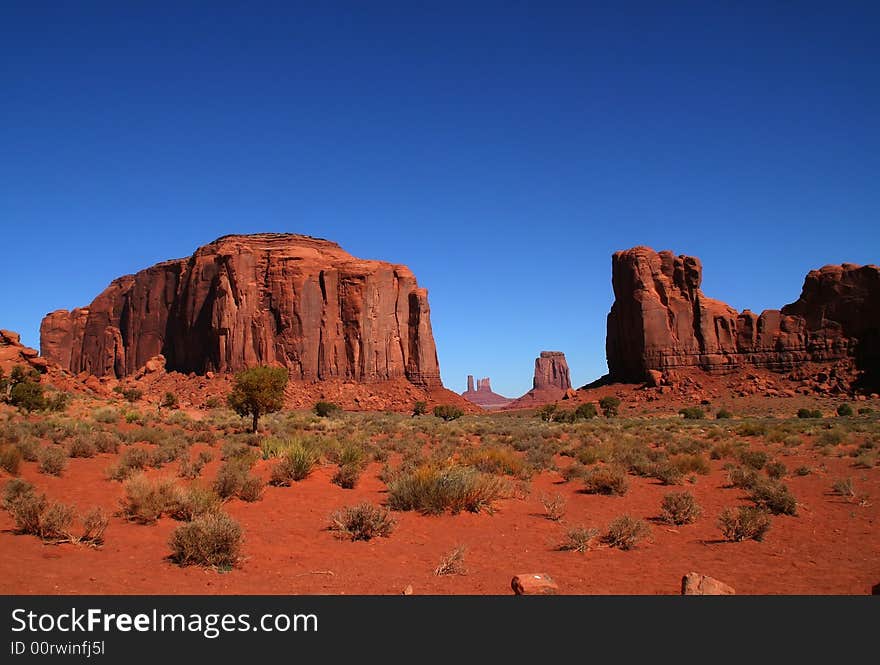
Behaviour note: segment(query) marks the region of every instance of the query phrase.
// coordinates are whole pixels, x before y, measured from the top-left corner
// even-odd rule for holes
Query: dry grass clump
[[[330,518],[330,529],[337,532],[340,538],[348,538],[353,541],[362,540],[369,540],[376,537],[389,537],[394,528],[395,521],[388,511],[381,507],[375,506],[369,503],[363,503],[356,506],[349,506],[334,512]]]

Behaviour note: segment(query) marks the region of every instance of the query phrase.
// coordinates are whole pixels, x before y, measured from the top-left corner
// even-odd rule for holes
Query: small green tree
[[[170,392],[166,392],[159,406],[172,409],[177,409],[179,405],[178,398],[174,393],[169,391]]]
[[[576,418],[589,420],[598,416],[596,406],[592,402],[588,402],[579,405],[575,411]]]
[[[28,380],[24,380],[13,385],[9,394],[9,403],[27,412],[45,409],[46,404],[43,392],[43,386],[39,383]]]
[[[844,417],[853,416],[853,410],[850,404],[846,403],[841,403],[837,408],[837,412],[838,416]]]
[[[612,396],[606,396],[601,399],[599,403],[604,416],[608,418],[613,417],[618,415],[618,412],[621,401],[619,398]]]
[[[284,368],[260,366],[244,370],[236,374],[234,387],[227,399],[229,406],[242,417],[250,415],[252,419],[252,433],[257,431],[259,416],[280,410],[283,405],[284,390],[288,380],[288,371]]]
[[[449,405],[439,405],[434,408],[433,412],[434,416],[442,419],[445,421],[450,421],[462,417],[464,414],[463,410],[455,406]]]
[[[537,410],[537,415],[542,421],[547,422],[552,422],[557,411],[558,406],[554,403],[547,404]]]
[[[427,411],[427,403],[424,401],[418,401],[414,404],[412,416],[417,416],[424,415]]]
[[[314,413],[320,417],[328,417],[340,411],[341,407],[335,403],[324,401],[318,401],[313,408]]]

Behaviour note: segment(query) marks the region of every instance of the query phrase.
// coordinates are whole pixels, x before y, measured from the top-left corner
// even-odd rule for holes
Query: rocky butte
[[[333,379],[366,383],[403,378],[416,385],[429,388],[441,386],[437,354],[432,333],[427,293],[406,266],[355,258],[330,241],[298,234],[228,235],[200,248],[188,258],[163,262],[136,273],[115,279],[88,307],[51,312],[43,319],[40,330],[42,355],[72,372],[120,378],[133,375],[152,358],[162,353],[168,370],[186,373],[229,372],[260,364],[282,365],[289,369],[293,380],[312,382]]]
[[[467,390],[461,394],[462,397],[472,403],[486,409],[497,409],[502,408],[510,404],[513,400],[493,392],[491,387],[490,378],[486,377],[478,380],[476,389],[474,389],[474,377],[470,374],[467,378]]]
[[[606,352],[611,380],[625,382],[656,380],[655,374],[692,366],[711,372],[727,372],[748,366],[788,372],[808,363],[852,365],[861,383],[876,387],[880,370],[880,266],[830,265],[808,273],[799,299],[779,310],[765,310],[759,315],[748,310],[741,313],[724,303],[707,297],[701,291],[702,267],[698,258],[638,247],[614,253],[612,260],[612,281],[615,299],[607,320]]]
[[[533,406],[537,403],[553,402],[573,394],[571,385],[569,368],[564,353],[557,351],[542,351],[536,359],[532,389],[512,403],[512,408],[523,408]]]

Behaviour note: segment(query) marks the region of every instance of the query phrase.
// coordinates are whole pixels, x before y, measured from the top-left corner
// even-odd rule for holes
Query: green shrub
[[[650,528],[648,524],[642,520],[634,518],[628,515],[624,515],[615,519],[609,526],[602,538],[602,540],[606,545],[624,550],[630,550],[636,547],[637,543],[650,534]]]
[[[448,422],[460,418],[464,415],[464,412],[458,407],[450,405],[439,405],[434,408],[433,412],[434,416]]]
[[[17,475],[19,472],[22,456],[20,451],[16,445],[12,444],[0,446],[0,467],[12,475]]]
[[[178,398],[174,393],[169,391],[165,393],[159,405],[162,408],[175,409],[179,408],[179,402]]]
[[[720,515],[718,525],[726,540],[736,542],[752,539],[761,542],[772,524],[770,514],[760,507],[740,506],[736,512],[729,508],[725,508]]]
[[[93,414],[94,421],[102,423],[111,424],[118,422],[119,417],[119,413],[117,410],[110,407],[105,407],[94,410]]]
[[[46,408],[46,401],[43,394],[43,387],[39,382],[25,380],[13,385],[9,393],[8,402],[12,405],[17,407],[23,411],[28,412],[42,410]]]
[[[369,503],[363,503],[356,506],[344,508],[333,513],[330,517],[330,529],[337,532],[339,537],[348,538],[353,541],[362,540],[369,540],[376,537],[389,537],[394,528],[395,521],[388,511],[383,508],[375,506]]]
[[[555,418],[558,407],[555,403],[551,404],[547,404],[539,408],[536,412],[537,417],[541,420],[545,422],[552,422]]]
[[[139,389],[135,388],[128,388],[122,390],[122,395],[128,402],[133,403],[140,400],[143,396],[143,392]]]
[[[62,391],[57,391],[45,398],[45,409],[52,412],[60,413],[65,411],[71,402],[72,396],[70,393]]]
[[[150,453],[146,450],[142,448],[128,448],[124,450],[118,463],[108,469],[108,475],[110,479],[120,481],[127,479],[136,472],[145,469],[150,461]]]
[[[603,414],[607,418],[613,417],[618,415],[619,409],[621,402],[619,398],[612,396],[607,396],[600,399],[599,404]]]
[[[665,522],[676,525],[683,525],[693,523],[700,516],[702,509],[697,503],[694,496],[689,492],[683,492],[666,494],[663,498],[661,505],[661,512],[662,518]]]
[[[757,507],[765,509],[774,514],[796,515],[796,500],[787,486],[781,483],[773,481],[760,482],[753,488],[749,497],[756,505]]]
[[[720,408],[716,413],[716,419],[728,419],[732,418],[732,413],[728,410],[724,408]]]
[[[67,464],[67,454],[63,447],[56,445],[49,445],[40,452],[38,457],[39,467],[39,472],[52,475],[60,476]]]
[[[417,416],[423,415],[427,413],[427,403],[424,401],[417,401],[414,405],[412,415]]]
[[[771,479],[778,480],[784,477],[788,472],[786,465],[780,461],[774,461],[767,464],[765,468],[766,473]]]
[[[574,526],[567,530],[565,539],[558,547],[559,550],[566,551],[575,551],[583,553],[590,549],[591,542],[598,534],[598,529],[579,526]]]
[[[702,408],[694,406],[681,408],[678,413],[686,419],[692,419],[696,420],[705,418],[705,413]]]
[[[853,416],[853,410],[850,404],[844,403],[838,406],[836,410],[838,416],[844,417]]]
[[[575,410],[574,412],[576,419],[580,419],[589,420],[597,417],[598,413],[595,403],[589,402],[580,404]]]
[[[625,472],[620,467],[603,466],[605,467],[597,467],[588,471],[585,475],[584,480],[585,491],[589,493],[608,495],[616,495],[621,496],[625,495],[628,489]]]
[[[507,489],[506,483],[499,477],[483,473],[473,468],[456,465],[442,467],[429,464],[425,464],[413,469],[403,471],[395,475],[388,484],[388,504],[391,509],[404,511],[413,510],[429,514],[439,514],[449,510],[454,514],[463,511],[478,512],[482,510],[492,511],[492,502],[501,497]]]
[[[170,479],[151,480],[142,474],[138,474],[125,481],[124,485],[125,497],[121,500],[120,512],[121,516],[130,521],[142,524],[149,524],[155,522],[165,513],[174,513],[178,508],[181,492],[180,488]]]
[[[769,455],[765,452],[761,451],[744,450],[739,453],[739,461],[746,467],[756,470],[760,470],[765,466],[769,459]]]
[[[193,521],[178,527],[172,534],[169,545],[172,551],[171,559],[182,566],[197,565],[215,568],[221,570],[230,570],[239,560],[242,542],[242,533],[240,525],[223,512],[210,512],[197,517]]]
[[[870,407],[861,407],[857,410],[858,415],[869,415],[873,413],[875,411]]]
[[[334,403],[323,401],[318,401],[313,408],[315,414],[320,417],[327,417],[335,415],[341,411],[341,407]]]
[[[816,418],[822,418],[822,414],[820,410],[812,410],[805,408],[800,408],[797,413],[797,417],[801,419]]]
[[[91,437],[87,435],[77,435],[71,440],[68,453],[71,458],[93,458],[97,453],[97,449],[93,442]]]
[[[278,486],[289,486],[292,481],[301,481],[308,477],[318,460],[318,454],[315,450],[300,443],[295,443],[287,448],[282,455],[280,461],[272,468],[270,484]]]

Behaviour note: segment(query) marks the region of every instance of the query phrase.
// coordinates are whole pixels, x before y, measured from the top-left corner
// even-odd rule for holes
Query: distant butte
[[[478,379],[476,390],[474,388],[474,377],[470,374],[467,378],[467,390],[460,395],[472,403],[488,410],[504,408],[510,404],[513,400],[493,392],[491,388],[490,379],[489,377]]]

